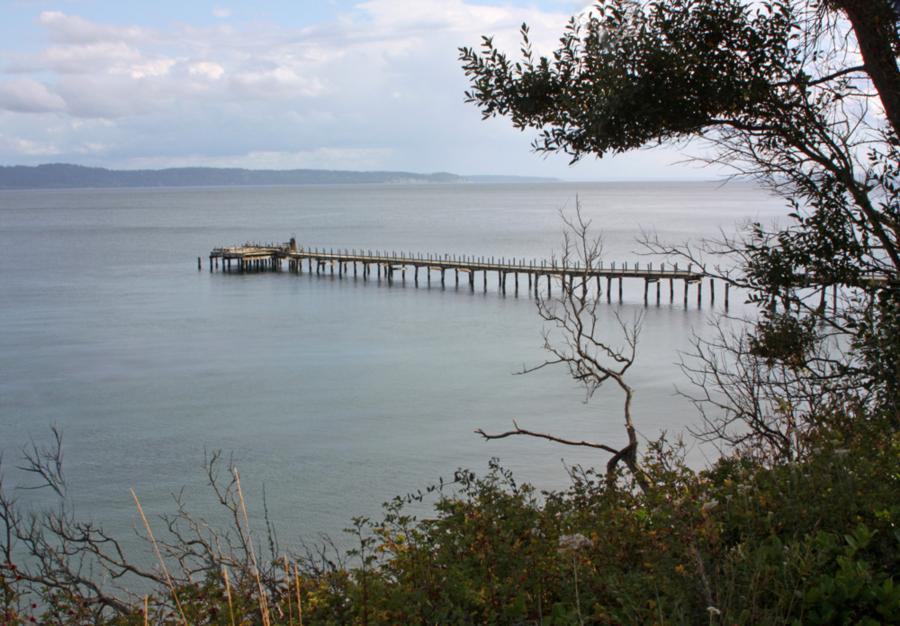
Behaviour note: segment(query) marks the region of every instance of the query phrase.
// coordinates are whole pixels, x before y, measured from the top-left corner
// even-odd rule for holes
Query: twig
[[[292,608],[291,579],[291,575],[289,563],[286,554],[283,558],[283,562],[287,587],[288,613],[290,626],[294,625]]]
[[[296,593],[296,597],[298,609],[299,626],[303,626],[303,619],[301,599],[301,581],[297,564],[295,562],[294,567],[294,576]]]
[[[270,626],[270,620],[267,599],[267,595],[262,584],[259,570],[252,541],[249,518],[245,501],[242,491],[238,470],[234,467],[232,468],[239,499],[247,530],[247,544],[249,548],[253,570],[257,583],[259,594],[259,601],[261,614],[264,626]]]
[[[235,626],[235,621],[233,609],[233,604],[230,583],[227,566],[222,563],[222,575],[224,580],[226,596],[229,608],[231,626]]]
[[[162,568],[167,583],[170,589],[184,625],[189,626],[175,587],[159,548],[158,544],[153,534],[149,523],[143,511],[142,507],[134,489],[132,487],[130,490],[136,505],[138,511]]]

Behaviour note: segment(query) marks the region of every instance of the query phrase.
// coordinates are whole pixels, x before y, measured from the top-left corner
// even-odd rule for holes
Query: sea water
[[[0,443],[8,485],[34,483],[14,470],[22,445],[47,442],[51,424],[63,430],[70,502],[78,514],[126,534],[135,517],[129,488],[135,488],[149,514],[173,511],[171,496],[184,486],[188,502],[201,513],[213,505],[203,485],[203,455],[222,449],[239,468],[254,518],[260,517],[263,490],[283,542],[338,533],[354,515],[376,515],[381,502],[451,476],[458,466],[484,472],[491,456],[543,489],[566,485],[566,465],[605,465],[605,454],[521,437],[485,442],[473,430],[504,431],[513,424],[563,437],[623,445],[622,394],[614,388],[602,389],[589,401],[563,368],[549,368],[521,377],[517,371],[543,362],[542,325],[523,275],[520,295],[497,293],[495,276],[471,293],[466,280],[413,284],[411,272],[404,283],[303,273],[226,274],[208,271],[206,255],[216,246],[296,239],[301,246],[546,259],[560,248],[563,211],[571,215],[577,203],[604,241],[604,262],[649,262],[636,240],[646,230],[673,244],[732,232],[748,220],[768,222],[786,214],[783,202],[750,185],[705,183],[402,185],[19,191],[0,191]],[[676,363],[716,309],[684,303],[679,283],[673,305],[664,283],[662,305],[643,307],[641,281],[626,282],[625,301],[600,308],[604,334],[616,345],[622,344],[614,313],[626,320],[644,314],[637,359],[628,379],[635,392],[634,419],[642,437],[675,436],[697,421],[696,409],[675,390],[686,383]],[[703,464],[707,451],[691,448],[692,462]]]

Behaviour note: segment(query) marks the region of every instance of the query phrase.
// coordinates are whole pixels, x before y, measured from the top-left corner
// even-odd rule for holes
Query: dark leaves
[[[770,103],[772,80],[787,79],[798,67],[789,43],[797,22],[787,7],[779,6],[755,15],[735,0],[698,1],[688,0],[650,4],[644,10],[625,0],[599,2],[594,16],[581,21],[572,19],[552,56],[533,61],[526,28],[523,32],[523,63],[515,65],[487,39],[481,53],[464,47],[459,57],[472,86],[466,100],[477,104],[485,117],[509,116],[515,127],[541,129],[534,147],[539,151],[564,152],[576,160],[588,153],[599,155],[636,148],[648,143],[695,135],[725,115],[757,120],[776,107]]]

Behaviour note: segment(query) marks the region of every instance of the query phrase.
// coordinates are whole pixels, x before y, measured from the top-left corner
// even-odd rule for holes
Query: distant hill
[[[285,170],[254,170],[235,168],[216,168],[196,167],[153,170],[116,170],[67,164],[46,164],[37,166],[0,166],[0,189],[102,188],[133,187],[232,186],[263,185],[363,184],[384,183],[468,183],[491,182],[549,182],[555,179],[544,178],[495,176],[477,176],[467,177],[443,172],[428,174],[387,171],[352,171],[307,169]]]

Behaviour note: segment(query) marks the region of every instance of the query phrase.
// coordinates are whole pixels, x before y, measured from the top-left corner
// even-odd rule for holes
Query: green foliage
[[[419,520],[405,514],[403,499],[389,504],[384,521],[369,526],[378,568],[368,571],[367,623],[645,623],[706,623],[711,615],[723,623],[858,623],[890,621],[900,607],[892,576],[897,567],[896,524],[900,510],[896,457],[900,441],[841,437],[831,433],[816,440],[817,452],[801,462],[769,469],[747,458],[724,459],[708,472],[692,473],[679,462],[677,450],[663,444],[655,446],[645,463],[655,488],[644,495],[613,486],[589,472],[576,473],[570,490],[538,495],[496,466],[482,479],[460,471],[452,493],[441,493],[430,518]],[[348,597],[361,603],[360,568],[355,569]],[[338,622],[341,616],[323,611],[315,617]],[[361,623],[358,603],[354,620]],[[341,605],[332,598],[326,606]]]
[[[749,346],[751,354],[765,360],[771,366],[778,362],[782,362],[794,367],[801,367],[807,360],[811,347],[815,344],[816,336],[813,326],[813,322],[807,319],[798,319],[794,316],[775,313],[770,313],[758,322],[751,337]]]
[[[651,2],[645,11],[636,3],[621,0],[598,3],[594,15],[571,20],[552,58],[534,59],[526,25],[522,27],[522,61],[514,64],[485,37],[481,52],[468,48],[460,48],[462,64],[473,85],[466,99],[477,104],[485,117],[508,115],[517,128],[545,128],[534,147],[547,151],[564,151],[576,160],[586,153],[601,155],[640,147],[646,143],[695,134],[724,116],[760,114],[760,107],[770,102],[773,82],[789,78],[800,62],[792,40],[796,32],[796,20],[789,3],[770,3],[754,13],[740,0]]]
[[[813,579],[812,584],[803,595],[803,604],[805,611],[805,622],[811,624],[867,624],[897,623],[900,619],[900,591],[889,574],[865,560],[866,552],[870,546],[874,533],[861,523],[850,533],[844,536],[845,546],[841,550],[834,535],[824,534],[817,537],[822,554],[837,555],[822,564],[827,570]],[[893,547],[895,551],[900,549],[900,535],[895,531],[896,542]]]
[[[749,456],[727,456],[702,473],[684,466],[681,447],[662,440],[651,445],[642,465],[652,487],[644,493],[625,483],[612,483],[590,470],[575,469],[569,489],[540,494],[494,463],[483,478],[465,471],[423,493],[388,502],[381,520],[357,518],[346,532],[356,545],[345,554],[316,564],[301,558],[298,579],[290,573],[268,583],[266,594],[272,624],[299,624],[296,597],[300,595],[304,624],[624,624],[870,624],[895,622],[900,614],[900,595],[895,578],[900,552],[900,471],[900,435],[886,432],[882,419],[866,420],[867,428],[858,428],[858,420],[833,416],[810,439],[806,458],[769,467]],[[252,575],[234,573],[227,591],[216,568],[177,590],[187,621],[193,624],[263,623],[258,588]],[[16,577],[4,574],[6,623],[104,624],[143,625],[143,603],[132,600],[126,612],[108,612],[101,619],[75,590],[50,589],[35,601],[18,596]],[[158,624],[180,623],[170,591],[162,584],[150,591],[148,622]],[[410,513],[410,505],[421,511],[424,500],[431,500],[430,514],[422,518]]]

